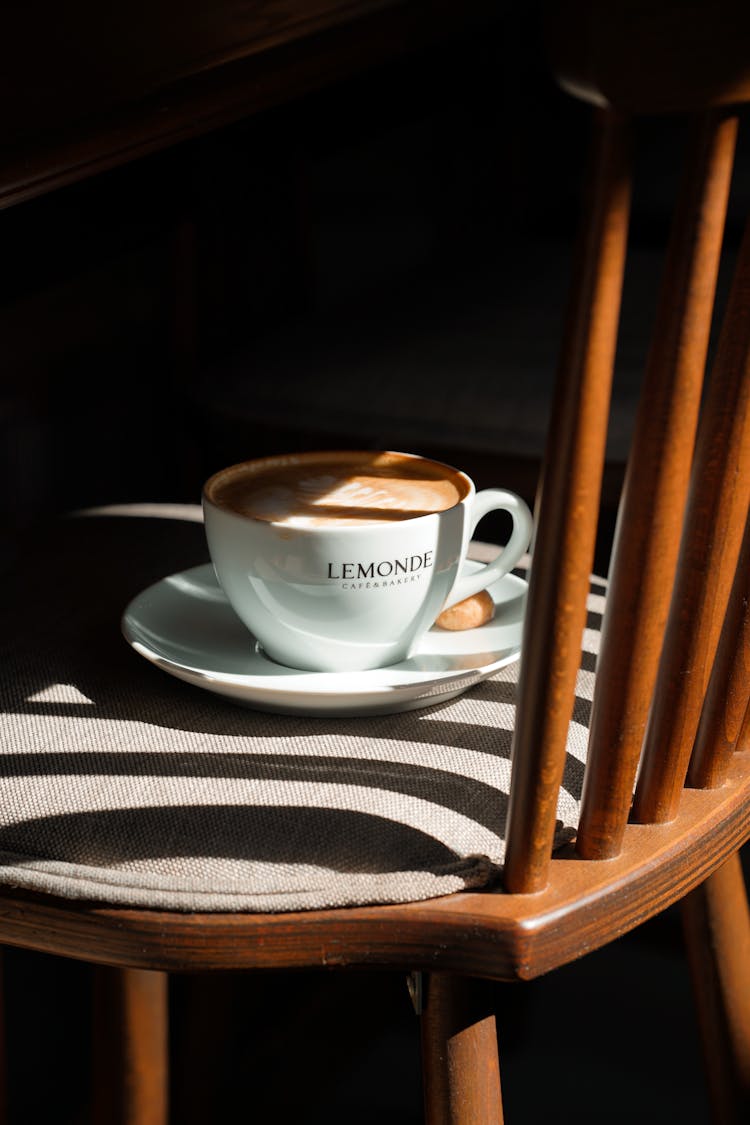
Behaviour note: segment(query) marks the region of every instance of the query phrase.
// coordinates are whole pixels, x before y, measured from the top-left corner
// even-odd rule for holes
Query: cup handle
[[[513,529],[509,541],[497,558],[477,572],[459,575],[443,608],[448,608],[480,592],[505,575],[515,567],[529,546],[533,528],[532,514],[524,501],[514,493],[498,489],[486,489],[476,494],[473,507],[470,540],[480,520],[489,512],[500,509],[508,511],[513,518]]]

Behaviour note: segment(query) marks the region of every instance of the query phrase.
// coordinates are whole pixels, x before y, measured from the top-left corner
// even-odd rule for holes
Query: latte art
[[[213,502],[242,516],[291,527],[307,527],[357,525],[404,520],[452,508],[467,494],[464,475],[440,463],[396,454],[363,454],[302,454],[297,457],[275,458],[233,467],[214,477],[207,487],[207,494]]]

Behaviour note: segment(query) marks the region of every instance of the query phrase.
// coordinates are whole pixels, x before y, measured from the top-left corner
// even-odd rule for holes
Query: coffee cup
[[[406,453],[336,451],[274,456],[233,465],[214,474],[203,487],[203,505],[208,546],[217,577],[233,609],[272,660],[292,668],[319,671],[354,671],[387,666],[408,658],[442,610],[490,586],[517,565],[531,538],[532,516],[523,500],[511,492],[493,488],[478,492],[466,473],[430,459]],[[509,511],[514,523],[509,541],[497,559],[480,569],[465,566],[470,539],[480,519],[493,510]]]

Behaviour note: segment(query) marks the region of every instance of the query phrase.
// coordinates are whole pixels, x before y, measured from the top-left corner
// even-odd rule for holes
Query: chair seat
[[[161,577],[208,559],[198,507],[125,506],[66,518],[34,542],[18,579],[4,583],[4,664],[1,773],[0,885],[107,904],[180,910],[276,912],[415,901],[496,883],[504,857],[504,812],[508,792],[517,664],[508,666],[452,701],[397,715],[339,719],[264,714],[241,707],[163,674],[130,650],[119,633],[120,614],[133,595]],[[599,579],[592,589],[566,773],[558,809],[557,846],[570,840],[576,829],[604,587]]]

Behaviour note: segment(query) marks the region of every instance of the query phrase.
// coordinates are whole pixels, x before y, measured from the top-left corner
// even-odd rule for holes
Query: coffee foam
[[[451,508],[465,496],[468,490],[466,478],[451,468],[428,460],[387,453],[378,453],[304,455],[246,463],[217,474],[207,485],[207,497],[219,506],[248,517],[292,527],[359,525],[404,520]]]

